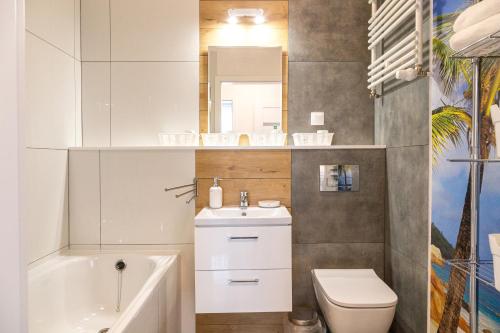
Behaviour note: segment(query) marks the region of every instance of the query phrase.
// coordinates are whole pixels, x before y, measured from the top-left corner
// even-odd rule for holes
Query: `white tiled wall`
[[[167,249],[180,251],[181,265],[182,333],[195,333],[194,300],[194,256],[193,241],[194,200],[189,205],[185,202],[191,195],[175,199],[175,193],[163,191],[165,187],[192,183],[195,173],[195,156],[193,150],[168,151],[151,150],[95,151],[71,150],[69,157],[70,199],[69,203],[70,219],[70,246],[87,245],[98,245],[108,249],[120,247],[135,248]]]
[[[64,148],[75,145],[75,126],[76,112],[75,107],[76,103],[75,92],[75,60],[71,57],[32,34],[28,32],[26,36],[26,94],[27,98],[26,105],[26,143],[27,147],[56,148]]]
[[[79,44],[80,29],[79,16],[80,0],[26,0],[26,114],[24,118],[23,131],[26,135],[25,164],[24,174],[26,181],[25,192],[27,229],[28,259],[32,262],[57,250],[68,245],[68,154],[67,147],[81,144],[80,80],[81,74],[80,49]]]
[[[159,144],[158,134],[162,131],[175,130],[194,130],[198,129],[199,51],[199,0],[82,0],[82,55],[84,63],[83,68],[83,146],[154,146]]]
[[[139,2],[135,0],[111,0],[111,61],[198,61],[199,53],[199,0],[143,0]]]
[[[82,87],[83,136],[83,145],[90,147],[110,146],[110,97],[110,70],[111,62],[83,62],[82,67],[83,74]]]
[[[82,104],[82,98],[81,94],[82,88],[82,63],[79,61],[75,61],[74,71],[75,73],[75,132],[75,146],[78,147],[82,146]]]
[[[70,152],[69,167],[69,186],[71,190],[69,194],[69,201],[71,206],[70,215],[71,226],[70,233],[71,244],[100,244],[100,174],[99,163],[100,155],[99,151],[82,151],[75,154]]]
[[[138,151],[132,152],[108,151],[101,153],[101,175],[102,243],[107,244],[180,244],[193,243],[194,200],[188,205],[184,202],[189,196],[176,199],[171,192],[164,192],[165,187],[192,183],[194,176],[194,151]]]
[[[30,262],[68,245],[68,207],[67,156],[68,152],[64,150],[40,149],[26,149],[25,164],[27,169],[25,173],[26,185],[26,208],[27,230],[28,258]]]
[[[70,56],[75,56],[75,11],[79,4],[72,0],[26,0],[26,29],[44,40],[60,49]]]
[[[110,28],[110,5],[109,0],[81,0],[81,52],[83,61],[110,61]]]
[[[158,145],[158,133],[170,130],[182,131],[187,130],[197,130],[198,126],[199,104],[198,84],[199,66],[197,62],[113,62],[111,70],[111,138],[112,146],[143,146]]]
[[[70,151],[70,184],[71,244],[193,244],[194,200],[188,206],[185,202],[191,195],[176,199],[172,193],[163,191],[165,187],[192,183],[194,176],[194,150],[170,151]]]

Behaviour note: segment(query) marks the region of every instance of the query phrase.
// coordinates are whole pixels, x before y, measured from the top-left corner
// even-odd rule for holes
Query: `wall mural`
[[[432,261],[431,280],[431,332],[448,333],[469,332],[468,323],[468,280],[466,275],[446,264],[445,260],[455,258],[467,258],[470,252],[470,166],[466,163],[450,163],[446,159],[468,157],[468,136],[471,122],[472,86],[471,64],[468,60],[450,60],[449,56],[454,52],[448,47],[448,42],[453,32],[452,25],[459,13],[472,4],[470,0],[434,0],[433,72],[431,90],[433,164],[431,254]],[[481,260],[492,259],[488,242],[488,234],[500,232],[500,164],[485,164],[482,169],[481,220],[479,227],[479,254]],[[481,146],[483,158],[493,157],[495,153],[495,135],[488,108],[497,99],[500,86],[500,60],[484,60],[481,75],[483,81],[481,104],[482,115]],[[500,293],[490,286],[479,282],[479,332],[486,333],[500,333]]]

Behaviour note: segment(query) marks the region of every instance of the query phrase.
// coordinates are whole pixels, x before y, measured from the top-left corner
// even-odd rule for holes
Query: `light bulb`
[[[256,17],[255,15],[254,22],[256,24],[263,24],[265,21],[265,17],[262,15],[257,15]]]
[[[238,22],[238,18],[236,16],[230,15],[227,21],[230,24],[237,24]]]

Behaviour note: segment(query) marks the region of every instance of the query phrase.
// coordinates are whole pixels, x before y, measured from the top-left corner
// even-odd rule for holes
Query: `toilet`
[[[318,303],[329,328],[334,333],[387,333],[393,321],[398,297],[376,274],[372,269],[313,269],[312,274],[313,284]]]

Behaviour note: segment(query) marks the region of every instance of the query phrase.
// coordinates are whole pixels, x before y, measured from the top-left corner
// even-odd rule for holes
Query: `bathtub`
[[[150,252],[96,251],[77,252],[68,250],[31,267],[28,274],[29,333],[96,333],[100,332],[117,333],[180,333],[180,324],[179,266],[177,255],[165,255]],[[120,273],[114,265],[121,259],[127,265]],[[119,274],[121,274],[121,294],[119,296]]]

